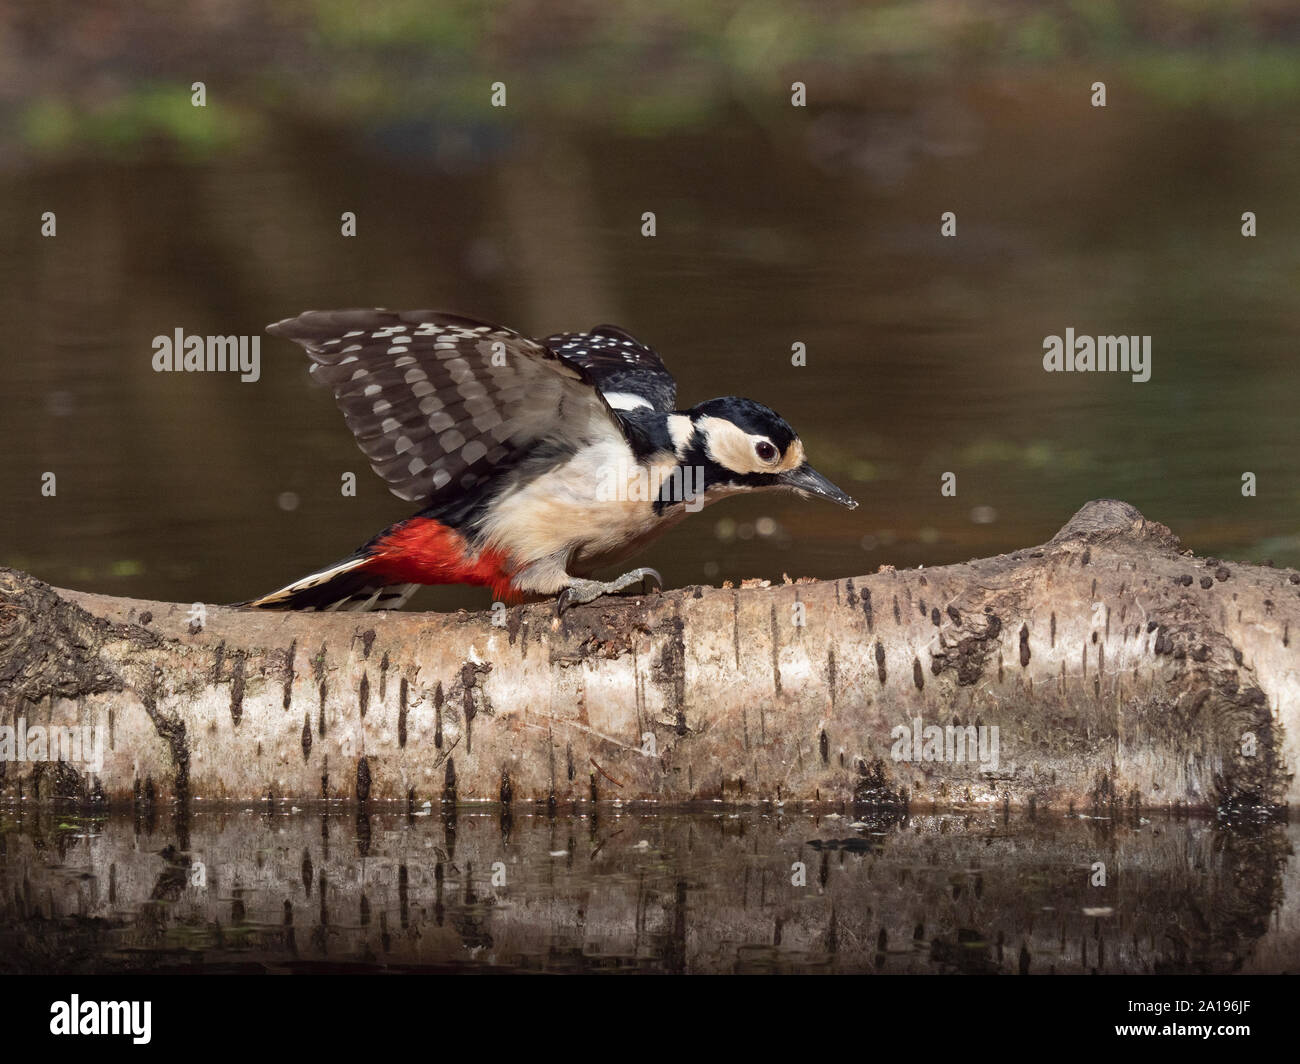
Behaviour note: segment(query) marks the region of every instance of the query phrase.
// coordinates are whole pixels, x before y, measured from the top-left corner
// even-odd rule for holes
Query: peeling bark
[[[1300,573],[1193,557],[1170,531],[1120,501],[1089,502],[1047,545],[970,563],[768,588],[688,588],[657,596],[603,600],[556,617],[550,603],[515,607],[495,626],[492,614],[268,614],[208,606],[205,624],[190,623],[190,607],[57,590],[14,570],[0,570],[0,726],[103,728],[103,766],[0,760],[0,798],[154,802],[175,799],[540,802],[555,808],[605,801],[854,802],[916,809],[991,804],[1063,809],[1271,809],[1297,800],[1300,681],[1290,630],[1300,622]],[[927,725],[999,729],[999,764],[993,772],[973,760],[896,760],[896,736],[916,719]]]

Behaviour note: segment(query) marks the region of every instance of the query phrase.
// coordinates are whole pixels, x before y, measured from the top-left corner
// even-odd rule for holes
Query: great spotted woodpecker
[[[330,387],[360,447],[395,496],[422,506],[416,515],[381,532],[349,557],[242,606],[302,610],[400,608],[420,584],[486,585],[503,602],[558,595],[559,610],[660,577],[651,569],[635,569],[607,583],[589,578],[597,570],[627,557],[690,512],[729,494],[783,488],[855,508],[856,502],[807,464],[799,437],[779,415],[753,400],[731,397],[709,400],[682,412],[675,409],[676,383],[655,352],[619,328],[606,325],[534,340],[502,327],[436,311],[341,310],[310,311],[267,328],[305,347],[313,376]]]

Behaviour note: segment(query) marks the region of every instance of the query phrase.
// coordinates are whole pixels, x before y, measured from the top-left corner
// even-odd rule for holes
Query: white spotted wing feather
[[[617,422],[583,367],[562,359],[545,345],[501,327],[435,311],[342,310],[310,311],[267,327],[270,333],[299,342],[313,361],[312,376],[331,387],[351,431],[373,467],[400,499],[426,504],[470,490],[544,441],[576,445],[619,432]]]

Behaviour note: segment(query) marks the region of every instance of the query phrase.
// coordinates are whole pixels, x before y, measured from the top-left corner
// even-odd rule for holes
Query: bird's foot
[[[651,568],[639,568],[626,573],[611,581],[605,582],[579,578],[572,579],[569,585],[562,591],[557,600],[557,613],[562,613],[572,606],[591,602],[602,596],[618,594],[633,585],[640,584],[642,591],[647,591],[646,582],[653,581],[653,587],[661,590],[663,586],[663,579],[657,571]]]

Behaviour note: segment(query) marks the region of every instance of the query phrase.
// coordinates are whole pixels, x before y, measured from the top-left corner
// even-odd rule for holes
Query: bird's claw
[[[637,571],[641,572],[642,593],[648,593],[651,591],[662,591],[664,586],[664,582],[660,573],[655,569],[647,567]]]
[[[600,597],[617,594],[636,584],[641,584],[641,593],[647,593],[651,590],[662,590],[665,582],[657,570],[648,567],[634,570],[624,574],[612,581],[605,582],[576,578],[557,597],[557,614],[562,614],[572,606],[591,602]]]

